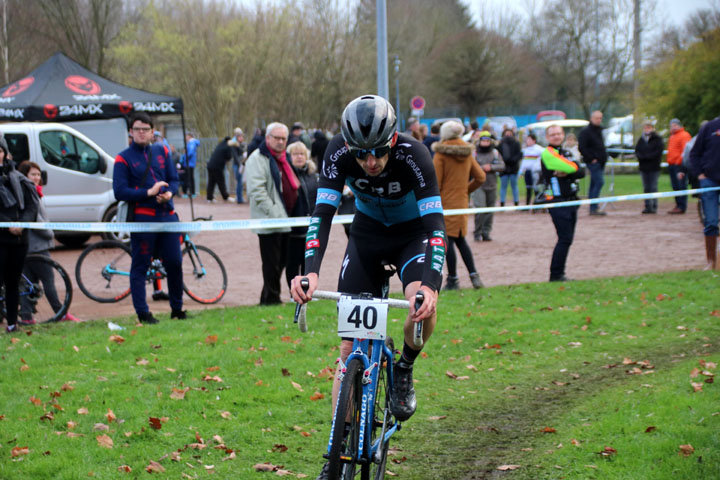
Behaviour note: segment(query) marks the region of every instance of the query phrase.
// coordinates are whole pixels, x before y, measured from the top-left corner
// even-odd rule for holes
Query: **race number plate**
[[[388,305],[387,303],[375,300],[361,299],[353,298],[349,296],[341,296],[338,302],[338,335],[344,337],[363,339],[382,340],[386,339]]]

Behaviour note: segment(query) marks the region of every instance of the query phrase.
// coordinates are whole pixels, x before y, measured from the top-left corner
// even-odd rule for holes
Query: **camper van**
[[[43,189],[49,220],[53,222],[106,222],[113,221],[116,215],[116,202],[112,188],[112,175],[114,160],[94,142],[82,133],[64,124],[56,123],[38,123],[25,122],[0,124],[0,132],[6,140],[11,155],[16,164],[28,159],[38,164],[47,174],[47,184]],[[89,238],[91,234],[82,232],[55,232],[57,240],[68,246],[82,246]],[[107,234],[108,239],[113,235]]]

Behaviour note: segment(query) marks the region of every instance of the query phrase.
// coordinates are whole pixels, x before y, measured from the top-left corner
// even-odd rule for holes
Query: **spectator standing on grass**
[[[164,145],[151,143],[153,124],[152,119],[145,112],[137,112],[130,117],[129,125],[133,140],[131,145],[116,156],[113,173],[113,190],[117,200],[129,202],[134,211],[136,222],[170,223],[179,221],[178,216],[174,209],[172,198],[177,194],[179,185],[177,173],[168,150]],[[181,237],[180,232],[131,232],[131,259],[130,286],[133,305],[140,322],[144,324],[153,324],[158,322],[149,309],[146,299],[146,275],[152,259],[160,258],[166,271],[170,305],[172,310],[171,318],[184,319],[188,317],[182,308],[183,280],[182,276]]]
[[[25,275],[34,283],[40,281],[45,295],[54,312],[58,312],[62,307],[62,302],[59,300],[54,280],[53,270],[51,266],[40,262],[33,262],[32,268],[25,267]],[[49,222],[42,191],[42,174],[40,166],[30,161],[23,161],[18,167],[18,171],[32,181],[36,188],[39,199],[36,222]],[[28,254],[41,255],[50,258],[50,249],[54,248],[54,235],[52,230],[46,229],[28,229],[29,237]],[[26,296],[22,296],[20,304],[20,323],[24,325],[31,325],[36,323],[33,317],[32,307]],[[68,311],[60,321],[82,322]]]
[[[292,169],[286,150],[286,146],[289,132],[287,126],[281,123],[271,123],[267,128],[265,139],[246,161],[246,179],[251,218],[256,219],[287,218],[298,200],[299,181]],[[270,229],[253,229],[254,233],[258,234],[262,264],[263,284],[260,300],[261,305],[281,304],[281,274],[286,266],[290,227]]]
[[[526,205],[530,205],[535,196],[535,189],[538,184],[541,172],[541,156],[543,148],[537,144],[537,136],[533,133],[529,133],[525,139],[526,146],[523,150],[523,158],[519,172],[524,178],[526,189]]]
[[[468,208],[470,194],[474,191],[485,181],[486,175],[484,171],[473,157],[473,146],[460,138],[464,129],[463,125],[455,121],[446,121],[440,129],[440,141],[432,145],[435,152],[433,162],[438,182],[443,208],[448,209],[459,209]],[[459,279],[457,273],[457,257],[455,253],[456,245],[468,270],[473,288],[483,288],[482,282],[475,266],[472,252],[465,238],[467,231],[467,215],[452,215],[445,218],[447,240],[446,259],[448,273],[445,290],[455,290],[459,288]]]
[[[670,136],[668,140],[666,160],[668,164],[668,172],[670,177],[672,189],[675,191],[687,190],[687,181],[682,164],[682,158],[685,145],[691,140],[691,136],[684,128],[679,119],[675,118],[670,121]],[[687,195],[675,196],[675,207],[667,212],[670,214],[684,214],[687,209]]]
[[[291,162],[292,168],[299,181],[298,198],[290,217],[306,217],[311,215],[314,210],[318,186],[318,177],[316,165],[310,158],[310,152],[303,142],[299,141],[287,146],[287,154]],[[307,226],[292,227],[289,238],[287,262],[285,274],[288,286],[295,275],[304,275],[304,269]]]
[[[245,152],[246,146],[244,142],[244,134],[241,128],[237,127],[234,131],[234,135],[235,145],[232,146],[233,150],[233,171],[236,182],[236,199],[238,204],[244,203],[243,192],[243,176],[246,157],[246,153]]]
[[[699,181],[701,188],[720,187],[720,116],[706,123],[700,130],[690,153],[690,164],[692,173]],[[704,213],[704,232],[706,248],[707,268],[717,270],[720,268],[717,261],[717,240],[719,232],[718,225],[718,205],[720,194],[719,190],[701,193],[701,200]]]
[[[519,168],[523,157],[522,149],[520,144],[515,137],[514,131],[510,128],[504,128],[502,137],[497,147],[505,164],[505,168],[500,175],[501,184],[500,191],[500,205],[504,207],[508,184],[509,182],[512,192],[513,200],[516,207],[519,203],[519,194],[517,181]]]
[[[16,170],[13,162],[9,157],[9,150],[4,137],[0,136],[0,222],[35,222],[38,214],[39,198],[34,184],[26,177]],[[4,305],[5,309],[6,330],[9,334],[18,330],[17,324],[19,301],[19,284],[29,243],[29,230],[18,227],[0,228],[0,287],[4,287],[5,299]]]
[[[635,154],[639,164],[639,169],[643,185],[643,189],[644,193],[654,193],[658,191],[658,181],[661,169],[661,162],[664,146],[663,140],[656,132],[654,128],[654,123],[650,120],[646,120],[643,124],[643,132],[638,141],[635,148]],[[658,199],[645,199],[645,207],[641,214],[657,214]]]
[[[546,128],[546,138],[549,145],[543,151],[541,157],[542,176],[546,189],[545,201],[562,202],[577,200],[578,187],[577,180],[584,177],[585,173],[570,151],[562,148],[564,137],[564,130],[558,125],[552,125]],[[565,272],[566,262],[570,247],[573,241],[577,218],[578,206],[568,206],[548,209],[557,233],[558,240],[554,248],[550,268],[550,281],[568,281]]]
[[[472,194],[473,205],[477,208],[494,207],[496,203],[497,195],[497,173],[501,172],[506,168],[502,157],[493,145],[493,141],[490,131],[484,130],[479,133],[479,137],[476,155],[476,160],[486,174],[486,179],[480,188],[476,189]],[[493,212],[477,213],[474,218],[474,241],[492,241],[491,234],[493,219]]]
[[[604,183],[604,170],[607,159],[607,153],[604,142],[602,123],[604,114],[600,111],[594,111],[591,115],[589,124],[580,131],[578,139],[578,147],[584,163],[586,164],[590,174],[590,183],[588,191],[588,198],[593,199],[599,197]],[[599,210],[599,205],[596,203],[590,205],[589,211],[590,215],[604,216],[606,212]]]
[[[228,136],[218,143],[207,164],[207,168],[208,180],[206,196],[208,202],[214,202],[214,192],[216,184],[224,201],[229,202],[233,202],[237,199],[229,195],[225,181],[225,172],[226,164],[234,159],[235,155],[235,148],[239,146],[236,139]]]

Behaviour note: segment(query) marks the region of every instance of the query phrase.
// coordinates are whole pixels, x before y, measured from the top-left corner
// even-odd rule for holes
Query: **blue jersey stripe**
[[[433,213],[438,213],[442,214],[443,210],[440,196],[434,196],[422,199],[417,202],[418,208],[421,216]]]
[[[342,196],[341,192],[331,189],[323,188],[319,188],[317,192],[316,201],[317,204],[323,203],[328,204],[336,208],[339,206]]]

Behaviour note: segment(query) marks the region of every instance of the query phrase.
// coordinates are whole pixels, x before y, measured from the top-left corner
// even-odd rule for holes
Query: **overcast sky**
[[[658,20],[663,20],[669,24],[673,23],[680,25],[693,13],[702,8],[708,8],[714,5],[718,5],[718,0],[653,0],[656,2],[659,16]],[[489,5],[499,6],[504,5],[514,10],[521,11],[527,8],[532,2],[532,0],[498,0],[460,0],[464,3],[469,6],[472,14],[476,21],[482,5],[485,9]],[[535,4],[542,4],[544,0],[535,0]]]

